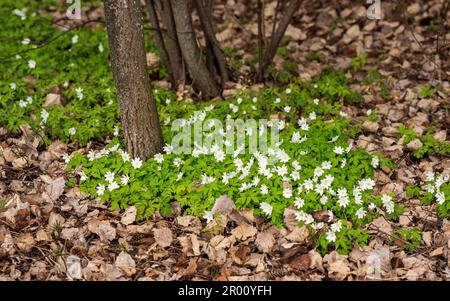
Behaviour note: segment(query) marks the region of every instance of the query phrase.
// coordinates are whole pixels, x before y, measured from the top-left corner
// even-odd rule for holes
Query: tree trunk
[[[210,73],[202,59],[199,47],[198,47],[192,21],[191,15],[189,7],[190,1],[184,0],[171,0],[172,7],[176,28],[177,35],[183,58],[186,64],[189,73],[193,81],[193,85],[199,90],[203,99],[214,98],[220,94],[219,88],[218,88],[213,76]]]
[[[264,52],[264,34],[265,36],[264,29],[264,10],[262,0],[258,0],[257,5],[258,21],[258,61],[257,80],[258,82],[262,82],[264,81],[264,77],[265,71],[263,58]]]
[[[162,151],[163,142],[156,105],[151,92],[150,80],[146,68],[146,59],[142,17],[139,0],[104,0],[105,16],[109,41],[112,70],[120,106],[121,118],[127,150],[132,156],[147,160],[150,156]]]
[[[220,47],[219,43],[216,38],[211,20],[212,11],[208,12],[206,6],[203,5],[201,0],[194,0],[195,5],[201,22],[207,43],[207,47],[213,54],[217,63],[221,78],[222,88],[224,88],[226,83],[229,79],[226,61],[225,56]],[[209,6],[208,9],[212,9]]]
[[[167,69],[168,70],[169,78],[171,82],[173,88],[177,89],[177,82],[174,77],[174,72],[164,40],[161,29],[160,24],[156,11],[154,0],[146,0],[146,5],[149,15],[150,20],[152,27],[152,31],[154,40],[157,47],[160,53],[161,59],[162,62]]]
[[[263,62],[263,66],[262,75],[264,76],[268,66],[271,64],[274,57],[277,49],[294,14],[299,8],[301,4],[301,0],[292,0],[288,6],[283,13],[283,17],[281,18],[280,23],[277,28],[273,33],[269,44],[265,52]],[[263,80],[263,78],[259,78],[259,82]]]
[[[171,67],[173,71],[173,76],[177,86],[176,90],[180,84],[184,84],[185,80],[185,69],[180,47],[177,35],[176,30],[172,7],[170,0],[156,0],[156,6],[157,10],[160,14],[161,19],[166,28],[165,34],[164,34],[167,45],[167,50]]]

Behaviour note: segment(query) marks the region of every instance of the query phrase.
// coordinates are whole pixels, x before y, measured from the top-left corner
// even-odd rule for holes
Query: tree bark
[[[263,57],[265,49],[264,48],[264,10],[262,0],[258,0],[257,5],[258,21],[258,63],[257,80],[258,82],[262,82],[264,81],[264,77],[265,71]]]
[[[273,35],[271,37],[270,42],[265,52],[263,60],[262,76],[258,76],[258,80],[262,81],[268,67],[271,63],[276,53],[277,49],[294,14],[299,8],[302,0],[292,0],[287,8],[283,11],[283,15],[277,28]]]
[[[151,92],[150,80],[146,68],[146,59],[142,17],[139,0],[104,0],[105,16],[108,34],[112,69],[120,107],[122,127],[124,132],[126,146],[129,153],[133,156],[145,160],[154,154],[162,152],[163,142],[156,105]]]
[[[194,0],[194,1],[199,17],[207,42],[207,48],[211,49],[219,69],[221,80],[222,86],[224,89],[225,84],[229,79],[226,61],[225,56],[220,47],[219,43],[216,39],[212,23],[210,17],[212,12],[206,10],[206,6],[203,5],[201,0]]]
[[[216,65],[215,67],[214,60],[214,55],[212,51],[212,47],[211,43],[207,38],[206,41],[206,52],[207,50],[206,56],[207,54],[206,62],[208,70],[210,70],[211,73],[216,74],[217,72]],[[205,9],[206,13],[209,18],[212,18],[212,13],[214,4],[213,3],[214,0],[205,0]],[[212,20],[210,19],[211,24],[212,24]]]
[[[173,88],[177,88],[177,83],[174,77],[175,73],[169,58],[169,56],[164,40],[158,17],[156,11],[154,0],[146,0],[146,5],[149,15],[150,20],[152,27],[153,38],[158,49],[159,50],[162,62],[167,69],[168,70],[169,78],[171,82]]]
[[[163,24],[165,25],[166,29],[164,36],[165,36],[167,45],[167,50],[171,67],[173,71],[173,76],[177,86],[185,83],[185,69],[180,47],[176,31],[176,29],[171,2],[170,0],[155,0],[156,4],[156,8],[160,15]]]
[[[205,99],[213,98],[219,95],[220,93],[219,89],[211,73],[210,73],[202,59],[199,47],[198,47],[189,7],[190,1],[184,0],[171,0],[172,7],[176,28],[177,35],[183,58],[186,64],[189,73],[193,81],[193,85],[199,90],[202,98]]]

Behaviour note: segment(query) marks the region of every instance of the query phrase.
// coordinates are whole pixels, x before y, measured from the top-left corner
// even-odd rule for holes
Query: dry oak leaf
[[[410,142],[406,145],[407,149],[411,151],[415,151],[423,147],[423,143],[418,139],[414,139],[414,140]]]
[[[230,252],[235,263],[239,264],[243,264],[247,258],[250,253],[250,248],[249,246],[244,244],[240,244],[240,245],[233,247],[230,250]]]
[[[178,273],[181,277],[190,275],[194,274],[197,269],[197,258],[192,258],[189,260],[188,267],[185,269],[181,269],[179,273]]]
[[[129,225],[133,223],[135,221],[137,212],[137,208],[134,206],[129,206],[125,211],[121,219],[121,223],[125,225]]]
[[[63,228],[61,232],[61,238],[70,241],[76,239],[78,234],[79,230],[78,228]]]
[[[201,221],[196,217],[191,215],[188,215],[184,216],[178,216],[176,219],[178,224],[183,227],[191,227],[189,226],[196,227],[201,227]]]
[[[406,276],[405,274],[404,278],[410,281],[416,281],[422,277],[426,272],[430,270],[430,267],[423,261],[417,258],[411,257],[407,257],[409,258],[404,258],[403,261],[404,266],[407,271]]]
[[[116,267],[121,269],[127,276],[130,276],[136,273],[136,264],[132,257],[127,253],[123,251],[118,255],[116,259],[115,264]]]
[[[66,261],[67,273],[67,277],[72,280],[73,279],[82,279],[81,261],[79,257],[75,255],[71,255],[67,257]]]
[[[36,242],[32,234],[30,233],[26,233],[21,235],[16,239],[16,244],[18,248],[22,251],[26,253],[31,251],[32,247],[36,244]]]
[[[369,224],[369,229],[372,225],[372,228],[376,228],[375,229],[380,231],[384,234],[392,235],[393,234],[393,230],[391,225],[389,222],[388,223],[384,217],[380,216]]]
[[[379,126],[378,122],[363,121],[362,128],[367,131],[371,133],[377,133]]]
[[[43,261],[38,261],[33,263],[29,271],[30,273],[30,275],[35,276],[35,279],[39,281],[41,281],[46,280],[48,273],[48,269],[47,264]]]
[[[349,275],[350,271],[350,269],[347,262],[340,260],[330,264],[328,268],[328,275],[331,279],[338,280],[343,280]]]
[[[6,233],[3,239],[3,241],[0,245],[0,256],[9,255],[13,255],[16,251],[16,250],[14,246],[14,239],[10,233]]]
[[[112,281],[119,280],[123,280],[123,274],[120,269],[111,264],[106,264],[104,274],[105,272],[106,280]]]
[[[192,249],[192,244],[188,236],[180,236],[177,238],[182,248],[182,253],[189,255],[187,256],[192,256],[193,254],[193,253],[189,251]]]
[[[254,227],[250,225],[246,224],[242,224],[235,228],[231,231],[232,235],[234,235],[237,239],[244,240],[250,237],[252,237],[257,234],[257,229]]]
[[[163,248],[170,246],[172,244],[173,238],[172,232],[169,228],[165,227],[166,228],[154,229],[153,228],[153,232],[155,240],[158,245]]]
[[[328,264],[327,265],[328,275],[331,279],[338,280],[344,280],[350,273],[350,269],[348,265],[347,256],[344,256],[339,254],[335,251],[334,251],[329,254],[325,255],[323,261]]]
[[[17,157],[13,150],[10,148],[3,148],[5,149],[0,149],[2,152],[3,157],[6,161],[7,162],[13,162]]]
[[[3,212],[0,212],[0,216],[4,216],[8,222],[10,222],[17,225],[18,222],[23,222],[23,220],[26,220],[29,215],[30,209],[30,205],[26,202],[22,202],[18,194],[14,194],[14,196],[7,202],[5,207],[7,210]]]
[[[50,241],[51,239],[50,235],[44,230],[41,229],[37,231],[36,236],[36,241]]]
[[[388,246],[382,245],[384,246],[379,246],[375,249],[371,251],[368,255],[366,259],[366,264],[371,274],[372,273],[376,273],[379,268],[387,272],[391,271],[391,253]]]
[[[55,158],[60,158],[66,151],[67,153],[67,145],[63,143],[63,142],[59,140],[56,140],[50,144],[48,148],[48,150],[51,154],[55,156]]]
[[[61,196],[64,190],[65,186],[65,179],[62,177],[60,177],[52,181],[47,185],[46,190],[47,193],[51,200],[55,201],[56,200]]]
[[[116,236],[116,230],[115,228],[111,226],[109,221],[100,221],[96,219],[93,219],[88,222],[88,230],[93,233],[97,234],[100,238],[101,241],[105,242],[114,240]]]
[[[310,268],[312,269],[316,268],[323,273],[324,271],[323,264],[323,260],[321,256],[317,251],[313,250],[310,250],[308,254],[310,258]]]
[[[255,272],[257,273],[262,272],[266,270],[266,266],[264,260],[265,256],[264,254],[252,253],[249,256],[248,260],[245,263],[245,265],[255,267]]]
[[[196,235],[195,234],[191,234],[190,236],[191,240],[192,250],[195,256],[199,256],[201,254],[200,247],[200,243]]]
[[[51,212],[49,218],[48,223],[50,227],[61,226],[64,224],[65,220],[61,215],[54,212]]]
[[[305,242],[307,239],[309,235],[309,231],[307,227],[305,226],[301,226],[303,227],[297,227],[290,233],[285,237],[288,240],[292,242]]]
[[[215,214],[219,213],[226,214],[230,213],[235,207],[233,200],[226,195],[221,195],[215,202],[211,210],[211,214],[215,215]]]
[[[286,208],[284,211],[284,222],[288,230],[292,231],[296,228],[298,223],[296,220],[295,216],[296,210],[290,208]]]
[[[353,26],[349,28],[346,32],[345,37],[345,39],[344,39],[346,43],[350,42],[358,37],[359,37],[360,33],[361,33],[360,29],[358,25],[353,25]]]
[[[275,241],[273,234],[267,231],[260,233],[256,236],[255,245],[257,246],[258,250],[264,253],[269,253],[272,249],[274,245]]]
[[[60,106],[61,104],[61,96],[60,94],[50,93],[46,96],[45,104],[44,102],[44,107],[48,107],[52,105],[56,105]]]
[[[294,270],[305,271],[310,267],[311,263],[311,259],[309,255],[310,254],[298,254],[300,255],[294,256],[291,260],[290,258],[289,264]]]
[[[25,158],[21,157],[20,157],[13,160],[12,165],[15,169],[20,169],[25,168],[28,164],[28,162]]]
[[[221,235],[217,235],[210,239],[209,244],[213,247],[217,249],[224,249],[229,248],[233,245],[236,240],[237,239],[233,236],[231,236],[225,237]]]

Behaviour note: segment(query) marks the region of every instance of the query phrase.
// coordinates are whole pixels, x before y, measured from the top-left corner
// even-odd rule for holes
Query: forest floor
[[[75,146],[56,140],[44,148],[39,146],[40,137],[27,126],[22,126],[19,135],[0,127],[0,195],[4,201],[0,208],[0,279],[43,280],[83,279],[90,280],[289,280],[366,280],[373,279],[396,280],[450,280],[450,220],[438,216],[435,204],[422,205],[416,192],[406,193],[408,187],[416,185],[423,186],[430,170],[445,175],[450,175],[450,158],[448,154],[431,153],[417,159],[413,153],[425,146],[420,137],[432,126],[432,136],[439,141],[448,141],[450,76],[449,41],[442,40],[440,59],[436,51],[436,26],[431,22],[445,1],[430,1],[423,5],[413,4],[406,9],[414,21],[411,27],[402,24],[390,5],[383,5],[383,20],[367,20],[365,6],[342,1],[334,7],[323,0],[304,5],[287,32],[290,37],[276,56],[272,76],[282,81],[285,76],[309,79],[321,73],[327,64],[348,70],[347,74],[353,81],[352,88],[362,94],[364,102],[356,106],[346,105],[342,109],[356,124],[362,121],[356,118],[371,110],[377,112],[378,120],[362,122],[362,133],[356,138],[354,144],[367,150],[384,154],[398,166],[394,171],[377,170],[375,174],[376,191],[393,193],[406,210],[397,221],[390,221],[381,216],[368,224],[370,240],[366,247],[355,246],[347,256],[333,252],[323,256],[313,248],[308,230],[298,227],[288,212],[285,216],[285,226],[280,228],[270,224],[250,210],[222,216],[224,222],[216,232],[203,230],[208,227],[205,220],[189,215],[164,218],[157,214],[147,221],[135,222],[136,211],[132,208],[123,212],[109,210],[107,205],[87,197],[76,184],[73,188],[66,187],[67,172],[62,156]],[[251,10],[239,1],[227,0],[216,5],[215,16],[220,20],[217,35],[222,44],[238,50],[234,52],[237,82],[230,85],[224,94],[230,96],[242,86],[250,84],[255,91],[260,85],[251,85],[252,57],[244,53],[251,53],[257,34],[255,16],[237,19]],[[392,238],[399,228],[417,229],[419,238]],[[420,134],[409,138],[398,133],[402,124]],[[272,16],[276,1],[267,1],[266,16]],[[377,71],[372,83],[367,85],[367,77],[372,69]],[[266,28],[271,28],[271,17],[267,18]],[[429,88],[439,83],[440,91]],[[405,249],[405,244],[414,246],[413,250]],[[362,51],[368,55],[355,59]],[[162,79],[158,84],[162,87],[166,85]]]

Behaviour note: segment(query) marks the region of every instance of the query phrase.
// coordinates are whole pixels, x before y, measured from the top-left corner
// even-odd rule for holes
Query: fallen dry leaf
[[[65,179],[62,177],[60,177],[52,181],[48,185],[46,189],[47,194],[50,198],[52,201],[56,201],[62,194],[64,190],[65,186]]]
[[[369,226],[377,230],[375,231],[380,231],[385,234],[390,235],[394,234],[393,233],[393,230],[391,225],[389,222],[388,223],[384,217],[381,216],[376,219],[372,221],[369,225]]]
[[[305,226],[301,226],[303,227],[298,227],[294,228],[294,230],[286,236],[286,239],[293,242],[297,242],[302,243],[306,242],[306,241],[309,236],[309,231],[307,227]]]
[[[256,238],[255,243],[256,247],[257,245],[258,250],[264,253],[269,253],[272,249],[275,243],[275,239],[272,233],[265,231],[266,232],[259,233]]]
[[[328,276],[332,279],[337,280],[344,280],[349,274],[351,270],[350,269],[349,264],[347,260],[347,256],[341,255],[336,252],[337,251],[332,251],[332,252],[328,254],[323,258],[323,262],[326,263],[326,268],[328,272]]]
[[[136,273],[136,264],[132,257],[127,253],[123,251],[117,256],[115,263],[115,266],[123,271],[126,275],[130,276]]]
[[[385,270],[383,271],[387,272],[391,271],[391,253],[388,247],[386,246],[378,246],[377,248],[368,253],[368,255],[366,259],[366,263],[369,271],[366,273],[370,274],[369,273],[373,274],[380,273],[380,269]]]
[[[32,234],[30,233],[26,233],[19,235],[19,236],[16,240],[17,247],[23,252],[27,253],[31,251],[32,247],[36,244],[36,242]]]
[[[78,228],[63,228],[61,232],[61,238],[69,241],[73,240],[77,237],[79,230]]]
[[[296,256],[295,256],[290,259],[289,264],[294,270],[303,271],[305,271],[310,268],[311,264],[311,259],[309,254],[301,254]]]
[[[217,199],[216,200],[210,212],[214,215],[218,213],[227,214],[231,212],[235,207],[233,200],[226,195],[222,195]]]
[[[310,259],[310,268],[312,269],[316,268],[323,273],[324,272],[323,261],[322,257],[317,251],[313,250],[312,250],[308,252]]]
[[[65,220],[61,215],[54,212],[51,212],[49,218],[48,223],[50,227],[54,228],[58,226],[63,226],[63,225],[65,222]]]
[[[88,221],[88,228],[90,232],[97,234],[100,238],[101,241],[106,242],[114,240],[116,236],[116,228],[112,227],[109,221],[100,221],[96,219],[95,219]]]
[[[121,219],[121,223],[125,225],[129,225],[133,223],[134,222],[136,218],[137,210],[135,206],[129,206],[125,211]]]
[[[256,235],[257,231],[258,230],[254,227],[250,225],[246,224],[242,224],[232,230],[231,232],[237,239],[244,240],[250,237],[252,237]]]
[[[154,237],[157,244],[163,248],[170,246],[172,244],[173,238],[172,232],[169,228],[165,227],[166,228],[157,229],[153,229]]]
[[[44,105],[44,107],[48,107],[54,105],[61,105],[61,96],[60,94],[50,93],[48,95],[47,93],[46,99]]]
[[[75,255],[71,255],[66,258],[67,274],[68,279],[73,280],[83,279],[82,278],[81,261],[79,257]]]
[[[106,280],[113,281],[121,280],[123,276],[123,274],[120,269],[111,264],[106,264],[105,271]]]
[[[328,268],[328,275],[331,279],[338,280],[343,280],[349,275],[350,271],[350,269],[347,262],[342,261],[338,261],[331,263]]]

